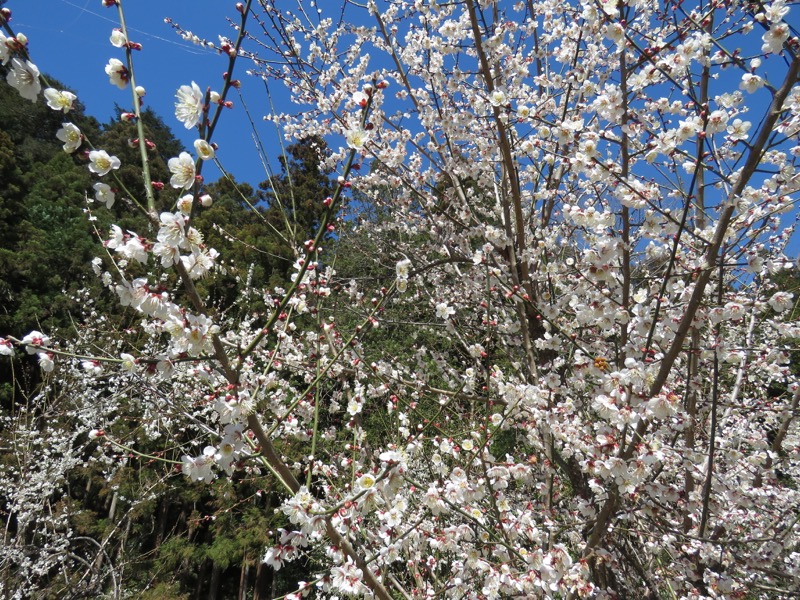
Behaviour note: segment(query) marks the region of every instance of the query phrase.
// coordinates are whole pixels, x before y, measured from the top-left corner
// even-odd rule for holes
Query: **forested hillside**
[[[75,415],[82,410],[69,395],[69,385],[56,385],[38,368],[36,357],[24,355],[0,362],[0,449],[0,509],[5,531],[0,558],[0,588],[7,594],[23,581],[33,582],[28,598],[90,598],[107,589],[108,581],[98,578],[103,561],[114,561],[128,598],[271,598],[294,585],[298,575],[284,569],[277,579],[261,559],[281,521],[272,515],[278,500],[262,478],[240,477],[216,481],[212,486],[191,482],[159,457],[180,462],[180,453],[165,447],[163,438],[149,441],[136,420],[126,421],[114,434],[136,447],[129,452],[113,445],[108,448],[111,462],[95,461],[91,453],[62,456],[58,467],[44,471],[36,462],[60,453],[59,439],[85,439],[89,432]],[[3,76],[0,80],[0,337],[38,329],[64,339],[104,339],[137,322],[136,312],[124,309],[102,284],[92,260],[104,252],[102,242],[112,221],[127,230],[152,235],[151,226],[118,189],[110,210],[95,198],[94,181],[87,168],[88,143],[73,153],[65,153],[54,135],[65,119],[42,103],[23,104]],[[207,243],[225,253],[227,271],[206,290],[220,311],[241,309],[235,305],[244,288],[284,282],[293,262],[293,248],[317,223],[313,199],[330,194],[330,181],[319,169],[320,139],[288,147],[288,157],[278,157],[281,171],[255,188],[226,179],[208,183],[204,190],[214,201],[196,217],[196,227],[208,232]],[[141,174],[134,166],[138,150],[128,142],[136,136],[135,124],[116,118],[107,121],[88,116],[78,104],[69,116],[92,144],[120,157],[127,166],[118,173],[126,188],[141,195]],[[148,140],[152,141],[151,173],[155,181],[169,181],[166,159],[183,151],[182,146],[159,116],[148,110],[142,113]],[[32,564],[49,564],[39,556],[43,547],[70,532],[70,548],[55,547],[48,568],[31,573]],[[38,479],[39,498],[10,493],[25,479]],[[158,193],[161,208],[173,209],[179,193],[168,186]],[[281,203],[291,207],[291,219],[286,221]],[[98,400],[104,395],[101,383],[95,390]],[[119,412],[136,411],[122,402]],[[20,428],[30,434],[26,440],[19,437]],[[52,78],[51,85],[68,88]]]

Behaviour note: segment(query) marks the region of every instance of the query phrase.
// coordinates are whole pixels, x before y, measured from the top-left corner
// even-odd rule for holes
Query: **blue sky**
[[[130,39],[143,45],[143,51],[134,54],[136,81],[147,89],[146,104],[156,111],[190,150],[196,136],[193,130],[187,131],[174,117],[175,90],[181,85],[196,81],[201,88],[221,89],[228,58],[183,40],[163,20],[168,17],[199,36],[217,43],[219,34],[234,38],[235,32],[226,17],[239,17],[231,0],[128,0],[123,2]],[[28,36],[31,56],[41,72],[52,75],[73,89],[89,113],[105,123],[113,116],[115,103],[125,107],[131,107],[130,89],[120,90],[109,83],[104,68],[110,58],[124,59],[123,51],[111,46],[109,39],[112,30],[119,25],[117,9],[102,6],[101,0],[10,0],[5,6],[12,10],[11,28]],[[238,97],[233,94],[234,110],[226,111],[214,139],[221,146],[218,154],[222,163],[238,180],[256,184],[266,178],[252,139],[251,130]],[[272,164],[280,152],[274,127],[262,121],[265,103],[250,108]],[[260,82],[245,75],[246,61],[237,63],[238,74],[245,85],[260,86]],[[216,180],[219,171],[208,164],[204,170],[207,180]]]

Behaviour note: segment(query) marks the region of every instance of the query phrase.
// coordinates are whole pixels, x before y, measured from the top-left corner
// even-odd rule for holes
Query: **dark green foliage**
[[[287,147],[287,155],[279,157],[282,173],[259,184],[259,199],[266,203],[265,217],[274,234],[270,236],[263,250],[280,260],[275,271],[284,277],[293,262],[294,250],[316,232],[325,208],[323,201],[334,193],[334,185],[330,178],[330,172],[321,171],[321,160],[328,150],[324,141],[316,137],[310,137]]]

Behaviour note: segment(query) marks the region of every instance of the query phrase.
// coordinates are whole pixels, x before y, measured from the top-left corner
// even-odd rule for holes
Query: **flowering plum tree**
[[[55,342],[39,331],[4,339],[0,350],[35,353],[54,378],[82,363],[81,380],[102,376],[111,397],[135,382],[148,435],[183,446],[182,473],[202,482],[243,469],[281,490],[286,523],[263,558],[274,569],[313,553],[317,570],[289,597],[462,598],[535,597],[767,597],[800,591],[800,441],[797,424],[800,384],[788,358],[800,328],[785,317],[795,297],[773,283],[775,274],[797,267],[790,255],[800,180],[800,43],[790,2],[632,0],[628,1],[349,1],[334,16],[301,1],[292,12],[281,2],[238,3],[237,38],[210,43],[175,25],[177,32],[229,57],[223,90],[177,80],[176,118],[199,135],[195,150],[170,159],[171,187],[186,195],[169,207],[149,179],[147,141],[139,135],[146,198],[118,190],[153,223],[151,233],[111,228],[97,271],[125,308],[142,316],[138,328],[98,353],[77,342]],[[334,194],[321,198],[317,232],[297,249],[293,276],[279,289],[248,288],[236,310],[219,311],[205,300],[199,280],[214,277],[223,263],[191,221],[208,203],[199,177],[204,160],[226,160],[212,140],[231,90],[260,79],[284,83],[296,108],[268,115],[287,139],[323,138],[333,150],[319,159],[339,176]],[[11,84],[29,101],[40,97],[40,75],[6,16],[0,52]],[[132,90],[132,120],[140,113],[133,52],[123,20],[111,43],[125,51],[105,68],[112,84]],[[93,148],[87,167],[112,188],[118,159]],[[68,153],[89,146],[68,122],[57,134]],[[52,109],[68,112],[71,95],[44,89]],[[98,411],[95,419],[113,445],[115,415]],[[348,268],[359,248],[372,248],[359,272]],[[99,202],[108,202],[108,189],[96,186]],[[249,78],[232,79],[244,61]],[[249,301],[268,309],[249,312]]]

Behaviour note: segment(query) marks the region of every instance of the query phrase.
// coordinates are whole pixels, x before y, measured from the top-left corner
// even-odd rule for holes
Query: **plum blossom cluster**
[[[780,0],[757,8],[732,3],[724,14],[687,4],[630,3],[466,2],[370,2],[350,26],[328,18],[312,26],[286,17],[284,5],[261,2],[262,17],[281,29],[278,41],[255,39],[251,75],[285,82],[298,110],[270,117],[290,140],[319,135],[333,146],[323,165],[340,173],[314,235],[297,248],[292,272],[281,286],[256,291],[258,309],[214,313],[193,282],[212,273],[218,257],[192,225],[195,196],[187,192],[174,211],[157,212],[155,241],[113,225],[107,243],[120,275],[103,275],[122,303],[145,316],[140,327],[150,339],[144,364],[153,364],[162,390],[193,399],[197,407],[186,419],[208,427],[201,455],[183,454],[180,470],[194,482],[258,465],[286,495],[278,512],[286,521],[262,560],[275,570],[307,554],[322,557],[314,585],[320,597],[501,598],[735,597],[771,593],[788,595],[797,589],[800,382],[791,361],[799,333],[794,292],[782,282],[795,277],[794,236],[800,165],[800,46],[789,21],[793,7]],[[192,82],[177,91],[176,119],[205,136],[207,111],[222,98]],[[174,189],[193,190],[202,161],[217,158],[207,136],[196,143],[197,162],[187,151],[168,161]],[[19,92],[33,94],[32,70],[14,50],[4,43]],[[113,176],[118,160],[94,149],[89,168],[99,176]],[[320,246],[339,215],[338,246],[350,254],[327,256]],[[15,344],[47,357],[44,334],[33,332]],[[75,151],[82,137],[65,124],[58,138]],[[109,78],[123,88],[128,67],[110,62]],[[118,377],[131,377],[138,359],[123,357]],[[162,272],[174,269],[185,293],[169,287]],[[98,201],[112,204],[113,188],[95,186]],[[70,97],[51,93],[54,110],[64,111]],[[338,266],[364,249],[357,267]],[[99,366],[89,359],[81,369],[92,376]],[[0,341],[0,353],[11,353],[11,341]]]

